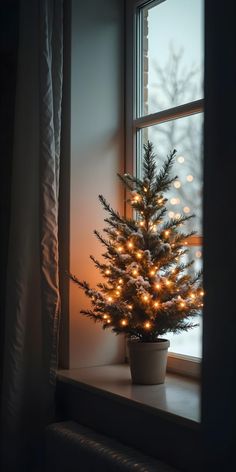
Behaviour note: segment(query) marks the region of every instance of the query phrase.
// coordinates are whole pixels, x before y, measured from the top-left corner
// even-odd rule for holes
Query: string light
[[[167,237],[170,233],[169,229],[168,231],[167,229],[164,233],[165,236]]]
[[[196,251],[195,255],[196,255],[197,258],[201,258],[202,254],[201,251]]]
[[[108,317],[107,313],[106,315],[105,313],[103,316],[103,319],[107,319]]]
[[[128,246],[129,248],[133,248],[133,243],[132,242],[128,242]]]
[[[139,251],[136,255],[137,258],[141,259],[142,257],[142,255]]]
[[[155,270],[151,269],[153,270],[150,270],[150,275],[153,276],[155,275]]]
[[[140,221],[139,224],[142,228],[144,225],[144,221]]]
[[[163,198],[159,198],[157,201],[158,204],[162,204],[164,199]]]
[[[118,280],[119,284],[122,284],[123,283],[123,279],[121,278]]]
[[[181,182],[179,181],[175,181],[174,184],[175,189],[176,188],[180,188],[181,186]]]
[[[111,272],[108,268],[105,272],[107,275],[111,274]]]
[[[107,319],[107,323],[111,323],[111,320],[109,319]]]
[[[161,286],[158,282],[155,286],[155,287],[158,291],[161,287]]]
[[[180,219],[181,218],[181,214],[180,213],[176,213],[175,216],[176,219]]]
[[[165,283],[168,287],[171,283],[171,281],[170,280],[166,280]]]
[[[157,301],[155,301],[153,305],[154,305],[155,308],[158,308],[159,306],[159,302]]]
[[[115,292],[118,297],[120,295],[120,291],[119,290],[115,290],[117,291]]]
[[[173,213],[175,212],[172,211],[168,212],[168,216],[171,218],[173,218],[175,214]]]
[[[184,213],[189,213],[190,212],[190,208],[187,206],[186,205],[183,209]]]
[[[196,298],[196,295],[193,293],[191,293],[190,296],[193,300],[194,299]]]
[[[146,294],[145,296],[144,294],[143,299],[146,303],[147,302],[149,298]]]
[[[119,285],[117,287],[118,290],[121,290],[122,287]]]
[[[144,326],[147,330],[148,329],[151,327],[151,323],[147,321],[148,322],[145,322]]]
[[[112,302],[113,300],[113,299],[110,295],[108,298],[108,302]]]
[[[122,321],[121,319],[121,324],[124,326],[128,325],[127,324],[127,322],[124,318]]]
[[[134,276],[138,275],[138,272],[135,268],[132,272],[132,273]]]
[[[136,202],[140,201],[141,197],[139,195],[135,195],[134,198],[135,203]]]
[[[118,249],[119,252],[122,252],[123,251],[123,247],[121,246],[119,246]]]
[[[133,306],[130,304],[128,305],[127,305],[130,311],[131,310],[133,309]]]
[[[202,291],[204,290],[200,291],[200,295],[203,296],[204,295],[204,291]]]
[[[177,158],[178,162],[182,164],[184,161],[185,160],[183,156],[180,156]]]
[[[186,306],[185,302],[181,302],[180,305],[181,308],[184,308]]]
[[[145,187],[143,188],[144,192],[147,192],[147,188]]]

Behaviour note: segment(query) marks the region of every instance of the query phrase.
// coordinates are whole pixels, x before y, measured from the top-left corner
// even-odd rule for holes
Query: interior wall
[[[90,0],[83,2],[72,0],[71,7],[71,148],[71,182],[70,197],[71,201],[70,222],[70,271],[82,280],[87,280],[93,287],[99,280],[99,274],[89,258],[90,253],[99,258],[103,249],[93,233],[94,229],[103,230],[105,214],[98,201],[98,196],[101,192],[115,208],[122,212],[124,200],[123,191],[116,174],[123,171],[124,164],[123,101],[124,52],[123,37],[123,2],[119,0]],[[88,307],[89,303],[81,290],[71,282],[70,287],[70,368],[124,362],[124,340],[109,331],[104,331],[100,323],[96,324],[91,320],[81,315],[80,310]]]

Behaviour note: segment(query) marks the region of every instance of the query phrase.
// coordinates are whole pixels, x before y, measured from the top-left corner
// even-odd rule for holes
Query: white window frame
[[[125,172],[133,174],[137,172],[138,143],[137,140],[138,131],[146,127],[166,122],[171,120],[188,116],[204,112],[204,99],[197,100],[155,113],[138,117],[136,108],[137,98],[137,94],[140,90],[137,91],[137,84],[136,80],[138,71],[138,64],[140,51],[136,40],[139,19],[138,14],[139,8],[152,3],[158,4],[161,0],[126,0],[126,23],[125,27],[126,33],[126,49],[125,108],[126,133],[125,140]],[[192,377],[199,378],[201,369],[201,358],[178,354],[171,351],[168,356],[167,370]],[[199,234],[188,238],[188,246],[203,246],[203,238]],[[127,215],[131,216],[131,209],[126,208]]]

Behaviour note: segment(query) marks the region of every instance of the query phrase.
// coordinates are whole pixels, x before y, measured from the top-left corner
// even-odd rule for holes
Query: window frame
[[[140,77],[140,55],[141,41],[139,33],[140,29],[140,9],[152,3],[158,5],[163,0],[127,0],[126,5],[126,22],[125,26],[126,34],[126,49],[125,106],[125,172],[133,174],[137,172],[138,166],[139,145],[137,137],[140,130],[146,127],[167,122],[176,119],[186,117],[204,112],[204,98],[189,102],[151,114],[139,116],[140,115],[137,111],[138,95],[140,100],[140,94],[143,88],[142,85],[137,86],[137,78]],[[197,378],[200,377],[201,358],[189,356],[172,352],[168,354],[167,369],[173,372],[179,373]],[[188,246],[203,246],[203,239],[202,235],[195,235],[188,238]],[[126,215],[131,216],[132,210],[126,206]]]

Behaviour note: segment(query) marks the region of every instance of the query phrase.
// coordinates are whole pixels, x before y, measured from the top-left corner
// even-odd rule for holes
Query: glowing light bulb
[[[111,272],[108,268],[105,272],[107,275],[111,274]]]
[[[142,258],[142,254],[139,252],[136,254],[137,258],[141,259]]]
[[[168,286],[172,283],[171,282],[170,280],[166,280],[165,284]]]
[[[186,241],[185,240],[184,245],[188,245],[188,242]]]
[[[180,156],[177,158],[178,162],[182,164],[185,160],[183,156]]]
[[[113,300],[113,299],[110,295],[108,298],[108,302],[112,302]]]
[[[117,287],[117,290],[121,290],[121,286],[119,284]]]
[[[119,290],[115,290],[117,291],[115,292],[118,297],[120,295],[120,291]]]
[[[155,275],[155,270],[151,269],[153,270],[150,270],[150,275],[153,276]]]
[[[105,313],[103,316],[104,319],[107,319],[108,317],[107,313],[106,315]]]
[[[174,218],[174,214],[175,215],[173,211],[169,211],[171,212],[168,212],[168,216],[171,218]]]
[[[196,251],[195,255],[197,258],[201,258],[202,256],[202,252],[200,251]]]
[[[134,276],[138,275],[138,272],[135,268],[132,272],[132,273]]]
[[[170,233],[169,229],[168,231],[167,229],[164,233],[165,236],[167,237]]]
[[[145,296],[144,294],[143,299],[146,303],[147,302],[149,298],[146,294]]]
[[[124,318],[122,321],[121,319],[121,324],[124,326],[128,325],[127,324],[127,322]]]
[[[181,302],[180,305],[181,308],[184,308],[186,306],[185,302]]]
[[[142,228],[144,225],[144,221],[140,221],[139,224]]]
[[[149,329],[151,326],[150,322],[145,322],[144,327],[147,329]]]
[[[107,319],[107,323],[111,323],[111,320],[109,319]]]
[[[153,304],[155,308],[158,308],[159,306],[159,302],[155,301],[157,302],[153,302],[155,303]]]
[[[196,298],[196,295],[193,293],[191,293],[190,296],[193,300],[194,299]]]
[[[144,192],[147,192],[147,188],[145,187],[143,188]]]
[[[118,249],[119,252],[122,252],[123,248],[122,246],[119,246]]]
[[[187,206],[186,205],[183,209],[184,213],[189,213],[190,212],[190,208]]]
[[[155,225],[152,226],[152,230],[154,233],[157,229],[157,226]]]
[[[186,179],[188,182],[192,182],[194,178],[192,175],[188,175],[186,178]]]
[[[204,291],[202,291],[204,290],[200,291],[200,295],[203,296],[204,295]]]
[[[181,186],[181,182],[179,181],[175,181],[174,184],[175,189],[176,188],[180,188]]]
[[[134,200],[136,202],[140,201],[140,196],[139,195],[135,195]]]
[[[155,287],[158,291],[161,287],[161,286],[158,282],[155,286]]]
[[[133,243],[132,242],[128,242],[128,246],[129,248],[133,248]]]
[[[122,284],[123,283],[123,279],[121,278],[118,280],[119,284]]]
[[[159,198],[157,201],[158,204],[162,204],[164,199],[163,198]]]
[[[131,310],[133,309],[133,306],[130,304],[128,305],[127,305],[130,311]]]
[[[170,202],[172,205],[176,205],[178,201],[177,200],[176,198],[172,198],[171,197]]]
[[[181,214],[180,213],[176,213],[175,216],[176,219],[180,219],[181,218]]]

